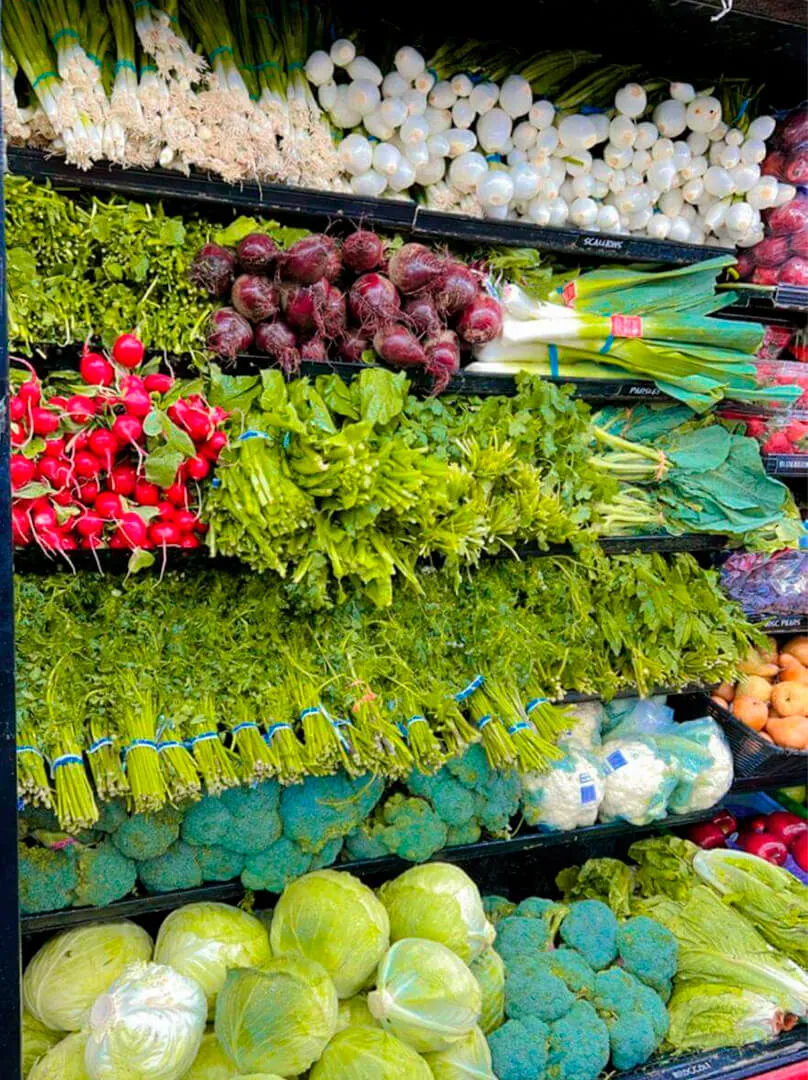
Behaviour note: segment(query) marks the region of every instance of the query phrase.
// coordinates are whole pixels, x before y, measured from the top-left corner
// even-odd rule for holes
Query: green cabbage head
[[[365,985],[389,946],[389,921],[386,909],[370,888],[348,873],[324,869],[304,875],[287,886],[274,911],[270,936],[272,952],[274,956],[301,955],[317,961],[329,972],[340,999],[350,998]]]
[[[196,1059],[189,1072],[181,1080],[282,1080],[277,1074],[261,1073],[255,1073],[245,1076],[237,1072],[213,1033],[209,1033],[204,1036]]]
[[[262,970],[242,969],[229,971],[217,1002],[215,1026],[217,1037],[239,1072],[274,1072],[286,1077],[304,1072],[318,1059],[337,1029],[338,1000],[335,988],[327,972],[320,964],[298,955],[271,959]]]
[[[158,934],[154,956],[155,962],[168,965],[180,973],[197,981],[207,996],[209,1017],[214,1015],[216,996],[224,983],[228,970],[237,967],[260,967],[271,958],[267,929],[259,920],[241,909],[223,903],[204,902],[187,905],[172,912],[164,921]]]
[[[22,1065],[23,1075],[26,1079],[34,1064],[41,1058],[64,1037],[65,1033],[52,1031],[39,1022],[30,1012],[24,1009],[22,1023],[22,1040],[23,1060]]]
[[[494,948],[489,947],[480,954],[469,966],[472,973],[479,983],[482,996],[482,1004],[480,1028],[486,1036],[504,1023],[505,978],[505,969],[503,960]]]
[[[29,1075],[28,1080],[91,1080],[85,1066],[85,1050],[88,1037],[86,1033],[75,1033],[68,1036],[58,1043],[42,1058],[34,1066]]]
[[[46,1028],[71,1032],[81,1030],[97,997],[107,989],[131,962],[150,960],[153,948],[152,938],[139,926],[130,922],[111,922],[80,927],[57,935],[40,948],[28,965],[23,978],[24,1005]]]
[[[310,1080],[433,1080],[427,1063],[415,1051],[391,1034],[378,1027],[357,1026],[348,1028],[338,1033],[331,1041],[320,1059],[311,1071]]]
[[[338,1030],[342,1030],[348,1027],[364,1026],[379,1027],[379,1023],[370,1012],[367,1002],[367,995],[359,994],[349,999],[341,1001],[339,1005]]]
[[[403,938],[426,938],[440,943],[451,949],[466,963],[470,963],[487,947],[493,944],[496,934],[484,911],[478,887],[463,870],[451,864],[435,862],[413,867],[395,879],[382,885],[379,896],[390,917],[391,941],[397,941]]]
[[[492,1069],[492,1059],[486,1038],[479,1027],[475,1027],[467,1036],[455,1043],[447,1050],[429,1054],[424,1057],[435,1080],[498,1080]]]
[[[470,1032],[479,1022],[481,1010],[481,993],[479,985],[467,966],[451,950],[437,942],[412,938],[396,942],[380,963],[377,975],[377,989],[368,995],[368,1005],[373,1016],[380,1020],[383,1026],[420,1053],[434,1052],[447,1049]]]

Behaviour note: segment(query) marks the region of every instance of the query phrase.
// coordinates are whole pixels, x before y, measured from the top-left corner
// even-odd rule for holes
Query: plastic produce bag
[[[604,794],[600,807],[600,817],[603,822],[623,820],[635,825],[644,825],[666,817],[668,800],[678,781],[676,769],[669,756],[658,751],[650,738],[610,738],[600,750],[600,763],[604,776]]]
[[[481,1029],[477,1027],[467,1036],[460,1040],[447,1050],[426,1055],[425,1059],[435,1080],[497,1080],[492,1068],[492,1057],[487,1041]]]
[[[572,750],[559,760],[552,762],[544,773],[522,774],[522,811],[527,824],[554,830],[569,830],[595,824],[605,790],[604,776],[596,756],[581,750]]]
[[[606,711],[601,701],[578,703],[572,706],[571,713],[574,719],[573,724],[568,731],[562,733],[557,740],[558,745],[565,748],[587,750],[599,745],[601,741],[601,730],[606,718]]]
[[[36,1063],[28,1076],[28,1080],[91,1080],[85,1066],[85,1053],[88,1037],[84,1032],[70,1035],[58,1043],[43,1057]]]
[[[734,778],[734,766],[732,752],[727,739],[717,722],[709,717],[677,724],[679,736],[697,743],[710,757],[709,763],[692,775],[689,769],[683,768],[676,786],[669,799],[669,810],[677,814],[689,813],[713,807],[730,789]]]
[[[731,598],[739,602],[748,614],[785,614],[808,615],[808,550],[785,550],[768,556],[754,553],[733,553],[722,566],[720,573],[722,586]]]

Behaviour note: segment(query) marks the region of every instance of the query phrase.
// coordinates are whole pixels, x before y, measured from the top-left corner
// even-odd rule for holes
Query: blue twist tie
[[[494,153],[486,155],[486,161],[492,163],[501,163],[503,159],[499,153]]]
[[[25,744],[16,747],[16,754],[21,755],[27,753],[32,753],[44,760],[44,757],[40,750],[31,745]]]
[[[464,701],[483,685],[484,681],[484,676],[478,674],[466,687],[455,695],[455,700],[459,703]]]
[[[551,373],[551,377],[555,378],[559,377],[558,352],[558,347],[554,344],[548,344],[548,356],[550,363]]]
[[[63,767],[70,764],[84,764],[81,756],[73,754],[66,754],[58,757],[51,763],[51,771],[54,772],[59,768]]]
[[[599,351],[600,354],[604,355],[609,353],[613,345],[615,340],[614,336],[610,334],[605,341],[604,344]]]
[[[282,442],[282,447],[285,452],[287,450],[291,442],[291,432],[287,431],[284,435]]]
[[[232,730],[232,734],[234,735],[240,731],[250,728],[254,729],[258,729],[258,724],[254,722],[245,722],[247,721],[238,723]]]
[[[734,121],[733,120],[733,125],[737,124],[745,115],[752,100],[746,97],[742,102]]]
[[[529,700],[525,707],[525,711],[528,715],[541,704],[547,703],[549,699],[542,697]]]
[[[495,718],[490,714],[485,714],[477,723],[478,730],[482,731],[487,724],[491,722]]]
[[[400,721],[396,722],[396,727],[399,732],[404,739],[408,741],[408,732],[407,728],[403,722]]]
[[[508,734],[513,735],[522,730],[534,730],[533,726],[528,720],[519,720],[507,728]]]
[[[436,83],[440,81],[438,74],[435,68],[431,67],[427,67],[426,69],[428,73],[432,75]]]
[[[215,489],[221,487],[221,479],[218,477],[214,477],[211,482],[211,486]]]
[[[412,724],[419,723],[428,723],[425,717],[421,715],[416,715],[411,717],[406,721],[406,726],[408,730]]]
[[[291,725],[284,722],[277,722],[279,723],[274,723],[268,726],[266,732],[265,739],[267,743],[271,743],[273,736],[283,729],[292,730]]]
[[[308,707],[301,711],[299,717],[301,721],[307,717],[313,714],[319,713],[321,711],[319,706],[311,706],[313,707]]]
[[[87,750],[86,753],[90,755],[94,754],[104,747],[113,745],[113,739],[109,737],[105,737],[95,741]]]
[[[123,755],[124,765],[130,752],[136,748],[149,748],[157,752],[157,746],[154,741],[145,739],[135,739],[123,750]]]
[[[268,433],[261,431],[250,429],[242,434],[237,441],[245,441],[252,438],[261,438],[268,439],[272,437]]]
[[[192,737],[189,741],[190,746],[192,747],[201,742],[208,741],[219,738],[218,732],[213,731],[209,731]]]
[[[607,110],[601,107],[588,105],[584,105],[579,108],[580,115],[597,115],[604,114]]]
[[[161,753],[166,750],[172,748],[179,748],[183,746],[183,743],[175,740],[165,740],[167,741],[162,741],[157,744],[157,752]]]

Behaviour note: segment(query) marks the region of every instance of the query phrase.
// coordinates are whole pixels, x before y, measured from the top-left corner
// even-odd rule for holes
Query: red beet
[[[390,258],[388,268],[389,277],[398,290],[405,295],[412,295],[437,285],[444,273],[443,260],[427,247],[418,243],[407,243],[395,251]]]
[[[342,252],[339,243],[333,238],[327,235],[323,235],[322,238],[325,242],[328,248],[328,257],[324,274],[325,278],[330,282],[336,281],[342,271],[343,265]]]
[[[301,342],[300,351],[301,360],[311,361],[324,362],[327,360],[327,353],[325,345],[322,338],[316,335]]]
[[[493,340],[500,334],[502,327],[502,312],[499,303],[493,298],[484,293],[480,293],[472,303],[462,313],[457,325],[457,332],[462,339],[469,344],[476,345],[483,344]]]
[[[372,349],[372,342],[358,331],[349,329],[339,343],[338,350],[340,359],[349,363],[362,363],[363,352]]]
[[[386,362],[396,367],[408,368],[413,367],[426,367],[427,358],[424,349],[411,331],[401,324],[395,323],[379,329],[374,336],[373,346],[379,356]]]
[[[280,320],[272,322],[260,323],[255,330],[255,342],[258,349],[273,358],[281,367],[286,375],[293,374],[299,370],[301,357],[297,345],[297,337],[288,325]]]
[[[785,237],[769,236],[750,249],[756,264],[761,267],[779,267],[788,259],[789,253],[788,241]]]
[[[773,176],[782,181],[784,177],[786,159],[784,153],[777,151],[771,151],[767,155],[761,165],[761,175],[768,175]]]
[[[751,283],[772,286],[777,284],[778,271],[774,268],[757,267],[751,277]]]
[[[790,114],[783,125],[778,130],[779,139],[787,151],[808,143],[808,110],[800,109]]]
[[[283,287],[282,302],[284,314],[287,323],[296,330],[302,333],[309,333],[317,329],[321,320],[321,313],[324,305],[325,283],[320,281],[308,286],[292,285]]]
[[[780,269],[778,273],[778,282],[804,286],[808,286],[808,258],[801,256],[792,256]]]
[[[461,263],[449,262],[440,283],[436,289],[434,295],[436,309],[439,315],[449,318],[460,313],[475,300],[480,290],[479,277],[469,268]]]
[[[808,181],[808,148],[802,148],[795,151],[788,159],[785,172],[785,179],[790,183],[796,185],[805,185]]]
[[[357,273],[366,273],[380,266],[384,258],[384,247],[381,238],[371,231],[365,230],[358,230],[344,240],[342,252],[343,263]]]
[[[792,253],[803,256],[808,256],[808,227],[794,234],[790,238],[790,244]]]
[[[250,274],[268,274],[280,253],[278,246],[270,236],[260,233],[251,233],[242,239],[237,246],[236,253],[238,262],[244,271]]]
[[[231,308],[226,307],[213,312],[208,325],[207,340],[207,347],[218,356],[232,360],[240,353],[247,351],[253,343],[253,331],[249,322],[241,315]]]
[[[445,330],[427,341],[425,347],[427,360],[426,369],[433,379],[432,394],[438,394],[447,388],[452,376],[460,369],[460,349],[456,334],[450,330]]]
[[[401,302],[396,286],[388,278],[376,273],[368,273],[358,278],[351,287],[348,297],[348,304],[351,314],[362,326],[375,331],[385,323],[398,318]]]
[[[808,196],[798,193],[790,202],[771,211],[767,223],[769,231],[776,236],[792,234],[800,231],[808,226]]]
[[[407,301],[404,310],[415,330],[422,335],[434,336],[443,329],[443,325],[436,309],[434,299],[428,294],[424,293]]]
[[[189,280],[194,284],[206,290],[212,298],[224,298],[228,293],[233,281],[235,270],[235,258],[229,249],[210,243],[203,246],[195,257],[189,272]]]
[[[279,262],[282,275],[286,280],[305,285],[319,281],[325,274],[328,265],[330,250],[325,236],[315,234],[304,238],[297,242],[280,256]]]
[[[346,299],[344,294],[337,288],[330,284],[325,283],[325,294],[322,308],[319,329],[326,339],[332,340],[342,334],[346,326]]]
[[[275,316],[280,311],[280,291],[268,278],[253,274],[243,274],[235,279],[231,293],[231,303],[238,312],[253,323],[262,322]]]

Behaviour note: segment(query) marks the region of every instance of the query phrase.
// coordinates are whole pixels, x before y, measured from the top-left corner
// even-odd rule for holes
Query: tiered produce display
[[[801,494],[779,462],[803,452],[804,371],[774,355],[794,336],[791,315],[767,326],[771,297],[802,303],[805,113],[784,114],[751,78],[661,79],[647,56],[626,67],[585,51],[534,50],[446,36],[439,47],[390,26],[346,26],[346,12],[305,5],[13,1],[3,7],[3,122],[12,172],[5,177],[10,525],[15,561],[17,852],[23,940],[22,1080],[644,1080],[687,1074],[741,1080],[808,1055],[800,1028],[808,1018],[808,815],[803,787],[808,761],[808,640],[795,625],[805,593]]]

